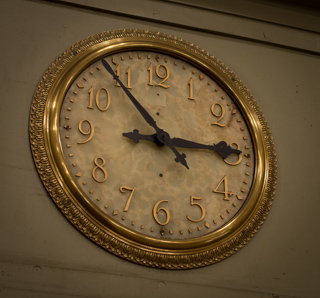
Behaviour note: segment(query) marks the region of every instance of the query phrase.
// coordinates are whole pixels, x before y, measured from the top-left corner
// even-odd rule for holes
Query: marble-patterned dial
[[[152,142],[143,139],[136,143],[122,134],[138,129],[141,134],[153,135],[155,131],[144,119],[121,88],[98,60],[82,71],[72,84],[64,98],[60,114],[60,139],[68,170],[89,201],[102,211],[104,215],[111,218],[121,226],[151,237],[163,239],[183,239],[199,237],[217,230],[231,221],[245,203],[253,183],[255,164],[253,142],[245,119],[242,115],[239,108],[222,87],[204,72],[185,61],[167,54],[148,51],[130,51],[117,53],[104,57],[127,88],[155,120],[158,126],[168,132],[171,137],[177,137],[203,144],[211,145],[224,141],[233,148],[243,151],[240,155],[232,154],[226,159],[214,152],[207,150],[180,148],[176,147],[179,152],[185,154],[189,169],[176,162],[174,153],[166,146],[158,146]]]

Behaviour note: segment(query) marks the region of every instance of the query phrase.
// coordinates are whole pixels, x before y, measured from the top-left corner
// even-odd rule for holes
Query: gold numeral
[[[189,86],[189,95],[188,99],[193,100],[194,100],[193,95],[193,78],[191,78],[188,84]]]
[[[118,65],[115,70],[117,76],[120,77],[120,65]],[[115,86],[117,87],[121,87],[119,83],[117,81]]]
[[[225,111],[224,107],[220,104],[218,103],[211,105],[211,110],[212,114],[216,117],[219,117],[219,119],[215,122],[210,125],[217,125],[221,127],[223,127],[227,124],[222,124],[218,122],[224,117]],[[215,113],[214,107],[216,106],[217,104],[220,107],[221,111],[219,114]]]
[[[110,104],[110,96],[108,90],[102,87],[102,88],[99,89],[96,94],[96,105],[100,111],[106,111],[108,108]],[[101,108],[100,103],[100,97],[99,97],[101,89],[102,91],[103,89],[106,93],[107,103],[105,108]]]
[[[148,85],[150,86],[154,86],[153,85],[152,81],[153,83],[152,76],[152,70],[153,66],[151,63],[148,69],[149,73],[149,81]]]
[[[159,225],[163,226],[167,224],[169,224],[168,223],[170,219],[170,214],[168,210],[162,207],[160,208],[158,208],[159,205],[164,202],[168,202],[168,200],[162,200],[155,204],[154,208],[153,209],[153,216],[155,220]],[[166,217],[166,221],[164,222],[160,222],[158,218],[158,215],[159,211],[163,211],[165,213]]]
[[[163,65],[158,65],[156,68],[156,74],[160,79],[164,79],[159,83],[155,85],[158,86],[165,88],[169,88],[171,86],[162,84],[169,78],[170,72],[167,66]],[[165,71],[164,75],[160,75],[159,70],[160,67],[162,67],[166,70]]]
[[[131,73],[130,66],[129,66],[126,72],[127,76],[127,89],[132,89],[131,84]]]
[[[225,159],[224,158],[224,162],[228,164],[229,165],[235,166],[236,165],[240,164],[240,163],[242,160],[242,156],[240,153],[238,156],[238,160],[234,163],[229,162]],[[230,148],[232,145],[236,145],[238,147],[235,149],[240,150],[240,145],[238,143],[234,142],[230,144]]]
[[[79,122],[79,126],[78,127],[81,134],[85,135],[89,135],[88,139],[82,142],[77,142],[77,144],[83,144],[89,142],[92,138],[94,134],[94,127],[92,123],[88,120],[86,119],[84,119]],[[83,128],[83,124],[84,122],[88,123],[89,127],[88,126],[88,131],[84,131]]]
[[[213,191],[213,192],[217,193],[224,194],[224,200],[230,201],[229,200],[229,196],[233,195],[233,193],[232,192],[228,192],[227,180],[227,176],[224,176],[220,182],[219,182],[217,186]],[[219,190],[219,188],[222,183],[224,184],[224,190],[222,191]]]
[[[101,183],[105,181],[106,181],[108,175],[106,170],[103,166],[105,165],[105,161],[102,157],[98,157],[94,159],[94,163],[96,166],[92,171],[92,176],[95,181]],[[96,173],[96,172],[99,168],[101,170],[103,174],[103,178],[101,179],[97,178]],[[98,160],[101,160],[101,164],[98,163]]]
[[[193,222],[199,222],[203,220],[205,216],[205,211],[204,207],[200,204],[196,202],[193,201],[196,200],[201,200],[202,198],[203,197],[199,197],[191,196],[190,198],[190,202],[191,206],[194,206],[195,205],[199,207],[201,211],[201,217],[199,219],[195,220],[196,219],[191,219],[189,215],[186,216],[188,220],[192,221]]]
[[[88,94],[89,92],[89,105],[86,107],[89,109],[93,109],[92,103],[93,97],[93,86],[92,86],[89,91]]]
[[[96,105],[99,110],[103,112],[107,110],[110,104],[110,96],[108,90],[102,87],[100,88],[99,88],[96,94],[95,99]],[[100,105],[100,91],[103,90],[104,90],[106,94],[106,107],[104,108],[103,109]],[[86,107],[89,109],[93,109],[93,95],[94,91],[93,90],[93,86],[92,86],[89,91],[89,105]]]
[[[161,64],[156,67],[156,71],[155,72],[157,76],[161,79],[164,79],[159,83],[155,85],[161,87],[162,87],[166,89],[170,87],[170,85],[164,85],[163,83],[169,78],[170,72],[167,66]],[[149,81],[148,85],[151,86],[153,86],[153,80],[152,76],[153,70],[152,72],[153,66],[151,63],[148,69],[149,73]],[[165,70],[163,76],[161,73],[160,75],[159,69],[162,68]]]
[[[131,201],[135,188],[131,188],[126,186],[121,186],[120,188],[120,192],[123,193],[125,193],[127,191],[131,191],[130,195],[128,199],[124,209],[123,211],[126,212],[128,211]]]
[[[129,89],[132,89],[131,84],[131,73],[130,66],[129,66],[126,72],[127,76],[127,87],[125,88]],[[115,70],[117,76],[120,77],[120,66],[119,64]],[[115,86],[118,87],[120,87],[120,84],[117,82]]]

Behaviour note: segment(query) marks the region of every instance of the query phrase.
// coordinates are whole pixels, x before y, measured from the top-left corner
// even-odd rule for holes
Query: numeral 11
[[[131,73],[130,66],[129,66],[126,72],[127,76],[127,87],[125,88],[129,89],[132,89],[131,84]],[[118,65],[115,71],[117,76],[120,77],[120,65]],[[117,82],[115,86],[117,87],[121,87],[119,83]]]

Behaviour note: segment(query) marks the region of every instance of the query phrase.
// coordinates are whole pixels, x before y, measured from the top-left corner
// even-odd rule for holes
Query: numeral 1
[[[130,66],[129,66],[126,72],[127,76],[127,89],[132,89],[131,84],[131,73]]]
[[[188,84],[189,86],[189,95],[188,99],[193,100],[194,100],[193,95],[193,78],[191,78]]]
[[[149,83],[148,84],[149,86],[153,86],[152,80],[153,82],[152,77],[152,70],[153,66],[151,63],[148,69],[149,73]]]

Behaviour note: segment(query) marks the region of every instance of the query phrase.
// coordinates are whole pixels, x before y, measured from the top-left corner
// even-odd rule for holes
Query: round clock
[[[139,30],[121,30],[101,33],[83,40],[69,48],[55,60],[42,77],[34,95],[30,116],[30,142],[37,170],[48,192],[56,204],[73,225],[89,238],[105,249],[125,259],[144,265],[161,268],[183,269],[203,266],[215,263],[233,254],[251,239],[264,221],[271,207],[276,183],[276,159],[272,137],[263,115],[256,102],[241,81],[225,66],[213,56],[190,43],[172,36],[156,32]]]

